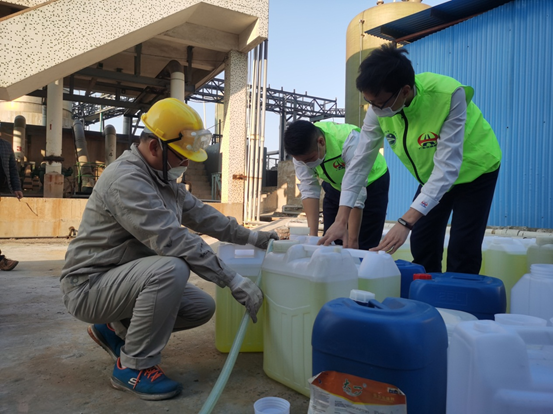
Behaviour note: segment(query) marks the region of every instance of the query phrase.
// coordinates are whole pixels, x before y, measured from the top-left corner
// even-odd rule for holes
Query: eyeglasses
[[[395,96],[397,100],[397,98],[402,88],[400,88],[397,92],[391,95],[382,105],[378,105],[371,101],[366,99],[364,95],[363,96],[363,97],[367,103],[368,102],[371,105],[381,110],[385,108],[390,100]],[[395,100],[393,104],[392,102],[392,107],[395,103]]]

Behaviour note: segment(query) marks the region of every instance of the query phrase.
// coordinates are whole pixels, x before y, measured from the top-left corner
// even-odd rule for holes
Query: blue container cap
[[[492,319],[496,313],[504,313],[506,308],[506,298],[504,284],[500,279],[482,275],[448,272],[444,273],[431,273],[432,280],[414,280],[410,287],[409,295],[411,299],[423,301],[436,307],[454,309],[470,313],[481,319]]]
[[[381,303],[374,299],[363,305],[347,298],[339,298],[328,302],[322,307],[315,320],[312,337],[312,347],[319,352],[335,355],[346,355],[352,360],[388,369],[411,370],[421,369],[431,364],[436,353],[443,352],[447,347],[448,340],[445,324],[438,311],[432,306],[426,303],[402,298],[387,298]],[[327,340],[334,337],[337,340]]]

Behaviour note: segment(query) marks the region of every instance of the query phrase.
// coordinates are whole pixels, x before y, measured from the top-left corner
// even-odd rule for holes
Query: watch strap
[[[405,220],[404,219],[400,217],[397,221],[398,221],[398,223],[404,226],[410,230],[414,229],[413,228],[413,226]]]

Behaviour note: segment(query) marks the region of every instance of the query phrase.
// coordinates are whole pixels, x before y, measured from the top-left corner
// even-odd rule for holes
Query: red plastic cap
[[[413,280],[421,279],[424,280],[431,280],[432,278],[433,277],[429,274],[425,273],[420,273],[416,274],[413,274]]]

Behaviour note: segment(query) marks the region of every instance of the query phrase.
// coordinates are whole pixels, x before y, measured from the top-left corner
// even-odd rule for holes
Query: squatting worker
[[[94,324],[88,328],[89,335],[116,360],[110,383],[116,388],[131,392],[144,399],[157,400],[174,397],[182,390],[181,385],[165,376],[159,366],[161,352],[166,345],[172,332],[193,328],[205,323],[213,316],[215,304],[211,296],[187,282],[191,271],[221,287],[229,287],[234,298],[245,307],[254,322],[263,298],[262,291],[249,279],[241,276],[224,265],[204,241],[181,225],[225,241],[240,244],[250,243],[265,249],[270,239],[277,239],[276,233],[251,231],[237,224],[236,220],[225,216],[187,192],[184,185],[175,183],[185,170],[189,160],[203,162],[208,157],[203,149],[210,141],[210,134],[203,129],[202,121],[193,109],[177,99],[169,98],[155,103],[142,119],[146,127],[138,142],[107,167],[100,177],[87,203],[77,237],[69,245],[61,278],[61,287],[66,308],[77,319]]]
[[[405,241],[412,229],[410,244],[414,262],[423,265],[428,272],[440,272],[446,226],[452,212],[447,262],[447,271],[478,274],[481,266],[481,248],[501,161],[501,151],[495,134],[477,106],[472,101],[474,90],[449,77],[431,73],[415,75],[411,63],[405,55],[406,50],[386,45],[373,51],[361,64],[356,86],[371,105],[365,117],[360,139],[360,144],[343,180],[340,208],[335,222],[321,242],[326,244],[343,236],[350,211],[359,190],[364,184],[364,176],[372,167],[379,148],[385,137],[392,149],[420,184],[413,202],[375,249],[395,252]]]
[[[324,122],[313,123],[303,120],[299,120],[290,124],[284,133],[284,144],[286,152],[293,157],[296,175],[299,180],[299,188],[311,235],[318,236],[319,201],[320,193],[319,177],[325,194],[323,201],[323,216],[325,233],[334,222],[338,210],[342,180],[359,142],[359,128],[353,125]],[[349,218],[347,238],[343,240],[344,247],[367,249],[377,246],[381,240],[386,214],[390,178],[384,157],[378,153],[376,160],[357,197]]]

